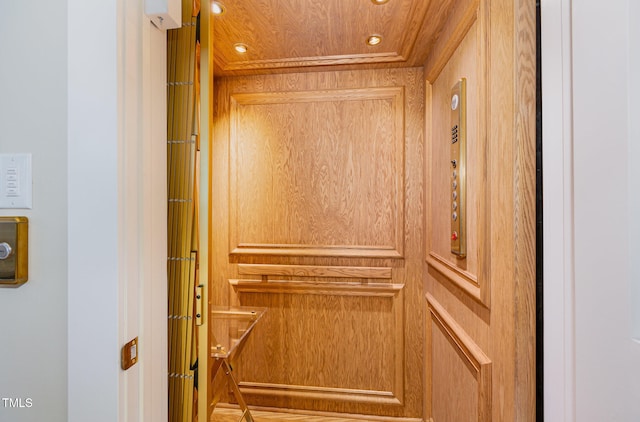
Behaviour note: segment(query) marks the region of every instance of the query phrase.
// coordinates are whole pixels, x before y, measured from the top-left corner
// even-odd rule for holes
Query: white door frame
[[[573,219],[572,61],[571,16],[571,0],[541,0],[542,107],[543,179],[543,241],[544,291],[543,295],[544,351],[544,421],[575,421],[575,371],[574,270]]]

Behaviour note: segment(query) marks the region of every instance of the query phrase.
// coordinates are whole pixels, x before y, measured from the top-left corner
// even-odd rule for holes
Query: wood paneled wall
[[[423,420],[423,326],[424,195],[424,75],[421,68],[368,71],[321,72],[217,79],[212,154],[210,297],[212,304],[234,304],[269,307],[268,313],[252,335],[235,369],[250,404],[265,407],[386,416],[391,420]]]
[[[535,420],[535,294],[535,4],[524,0],[457,0],[459,19],[452,19],[443,31],[439,53],[429,59],[425,67],[427,100],[426,173],[427,201],[425,294],[425,354],[426,358],[425,417],[432,417],[434,422]],[[450,123],[451,88],[461,78],[467,78],[467,256],[463,260],[450,252],[452,181]]]

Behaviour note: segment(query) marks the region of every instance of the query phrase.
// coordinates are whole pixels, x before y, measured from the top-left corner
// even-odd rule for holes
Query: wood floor
[[[339,418],[323,416],[314,416],[298,414],[278,413],[259,411],[250,411],[253,417],[255,422],[288,422],[293,421],[316,422],[363,422],[363,419],[355,419]],[[216,407],[212,417],[211,422],[238,422],[241,415],[241,411],[237,409],[223,408]]]

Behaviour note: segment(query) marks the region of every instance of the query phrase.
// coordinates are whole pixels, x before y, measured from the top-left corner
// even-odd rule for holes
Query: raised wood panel
[[[430,94],[427,100],[432,114],[428,137],[430,148],[429,160],[430,176],[428,199],[429,222],[427,237],[427,261],[431,269],[440,272],[446,279],[474,299],[486,306],[490,306],[490,280],[487,275],[489,258],[489,238],[487,234],[488,202],[487,194],[490,183],[487,179],[487,132],[486,89],[487,81],[483,55],[485,38],[480,21],[474,21],[430,87]],[[450,238],[451,219],[450,198],[451,193],[450,164],[450,95],[452,86],[461,78],[467,78],[467,192],[467,256],[463,260],[451,253]]]
[[[327,400],[360,403],[399,405],[403,403],[404,387],[404,327],[403,292],[400,288],[392,297],[370,297],[342,296],[329,292],[324,296],[311,295],[303,291],[290,291],[277,294],[241,293],[240,300],[243,305],[267,307],[268,311],[248,342],[246,348],[247,358],[239,358],[237,375],[243,394],[268,396],[283,399],[292,398],[312,400]]]
[[[235,254],[321,256],[399,257],[403,256],[404,198],[404,89],[400,87],[378,87],[377,88],[316,91],[253,93],[232,94],[230,107],[231,165],[230,227],[231,252]]]
[[[430,342],[431,346],[432,372],[432,416],[434,421],[458,422],[491,422],[492,393],[491,376],[492,362],[482,350],[453,318],[431,295],[427,293],[426,298],[429,312],[428,325],[430,325],[431,335]]]

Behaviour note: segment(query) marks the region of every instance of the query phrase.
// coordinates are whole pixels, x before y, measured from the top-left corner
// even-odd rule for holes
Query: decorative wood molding
[[[476,380],[478,385],[478,422],[490,422],[492,417],[491,407],[492,405],[492,383],[491,378],[492,362],[483,351],[454,319],[431,294],[427,293],[426,299],[433,326],[437,327],[447,339],[465,365]]]
[[[294,265],[251,264],[238,264],[238,275],[245,275],[285,276],[312,277],[325,277],[348,278],[379,279],[392,279],[392,268],[388,267],[361,267],[339,266],[316,266]]]
[[[270,280],[269,276],[306,277],[334,278],[385,279],[391,279],[392,272],[390,267],[361,267],[327,266],[284,265],[262,264],[238,264],[238,275],[261,275],[261,280],[249,279],[232,279],[228,281],[237,293],[272,293],[305,294],[344,296],[365,296],[392,297],[402,290],[403,284],[357,282],[331,282],[288,280]]]
[[[478,302],[483,303],[482,292],[476,276],[455,266],[434,252],[430,252],[426,260],[430,267],[434,269],[444,276],[453,283]]]
[[[393,405],[399,405],[403,403],[398,398],[392,391],[379,391],[321,387],[258,383],[246,382],[240,382],[239,386],[243,394],[252,395],[265,395],[283,397],[290,397],[303,399],[318,400],[346,401],[356,403],[363,403]]]
[[[285,92],[239,93],[230,96],[230,250],[232,255],[365,257],[386,258],[402,258],[404,251],[404,118],[404,86]],[[347,179],[352,185],[334,186],[321,197],[316,190],[327,188],[317,182],[296,193],[286,193],[289,203],[279,200],[282,196],[272,196],[271,189],[286,189],[278,185],[255,186],[250,183],[273,183],[269,177],[255,175],[247,176],[245,170],[254,168],[257,160],[273,159],[271,153],[257,154],[252,149],[260,148],[253,137],[244,133],[255,128],[239,127],[241,119],[254,118],[273,121],[275,114],[288,124],[272,128],[271,142],[302,161],[294,161],[278,166],[274,165],[261,167],[293,186],[297,179],[295,172],[304,172],[305,167],[324,157],[312,155],[324,151],[328,165],[326,178],[336,177],[330,172],[351,165],[347,157],[341,162],[335,161],[316,138],[318,134],[310,132],[299,120],[289,118],[300,113],[300,107],[308,107],[309,103],[318,111],[314,117],[319,133],[325,123],[320,114],[327,113],[332,117],[340,108],[358,105],[357,114],[361,124],[375,121],[374,130],[386,131],[385,136],[377,132],[378,147],[386,152],[387,157],[380,157],[381,178],[375,188],[385,196],[386,208],[379,208],[375,202],[354,202],[350,207],[360,207],[355,210],[348,208],[346,217],[361,225],[367,219],[381,223],[375,238],[368,238],[365,245],[353,240],[358,237],[349,225],[335,228],[336,214],[323,212],[329,201],[336,202],[336,198],[348,197],[354,190],[362,195],[372,182],[371,178]],[[258,199],[261,195],[279,206],[271,206],[270,212],[262,212],[259,217],[273,225],[273,232],[268,234],[264,221],[248,225],[246,219],[253,215],[250,206],[265,207]],[[295,136],[304,136],[311,143],[302,146],[294,140]],[[294,238],[305,243],[282,243]],[[298,228],[303,224],[307,225],[304,236]],[[344,148],[350,152],[353,143],[345,143]],[[381,114],[371,115],[364,112],[370,109]],[[354,137],[347,125],[342,130]],[[372,166],[360,168],[373,172]],[[331,170],[332,163],[339,167]]]
[[[389,86],[385,87],[354,88],[348,89],[335,89],[311,91],[291,91],[269,92],[241,93],[236,93],[231,95],[231,109],[233,115],[233,109],[239,106],[301,103],[322,102],[389,99],[395,101],[402,101],[404,96],[404,88],[400,86]]]
[[[371,247],[365,246],[347,247],[324,245],[313,247],[302,245],[249,244],[247,243],[241,243],[231,250],[230,255],[251,255],[274,256],[319,257],[324,256],[354,258],[385,258],[398,259],[403,258],[403,254],[393,247]]]
[[[341,296],[362,296],[393,297],[404,288],[404,284],[378,283],[352,283],[330,282],[294,281],[270,281],[238,279],[232,279],[228,281],[237,293],[275,293],[298,294],[307,294]]]
[[[217,56],[216,65],[225,72],[255,71],[277,69],[309,67],[331,66],[361,64],[398,63],[405,62],[407,59],[397,52],[390,52],[388,53],[343,55],[289,58],[285,59],[272,59],[229,62],[224,62]]]

